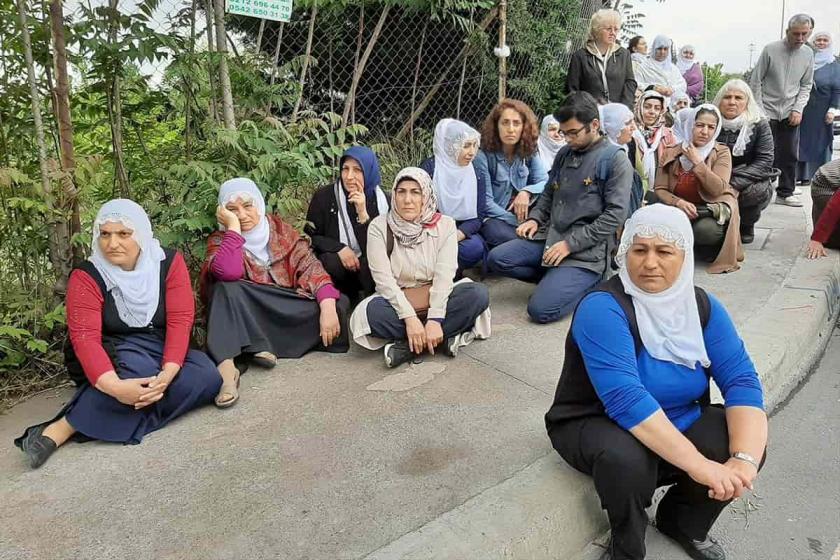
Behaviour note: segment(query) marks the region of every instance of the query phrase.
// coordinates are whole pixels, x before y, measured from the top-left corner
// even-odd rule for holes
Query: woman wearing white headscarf
[[[672,63],[671,54],[672,40],[662,35],[657,35],[650,48],[648,58],[641,64],[636,72],[636,79],[640,90],[645,91],[651,88],[667,98],[679,91],[687,91],[687,85],[678,66]]]
[[[195,308],[189,273],[183,258],[177,251],[161,248],[144,210],[133,201],[118,198],[103,205],[94,220],[90,259],[71,272],[67,290],[67,322],[70,343],[65,349],[65,364],[70,376],[80,389],[53,421],[31,427],[15,442],[26,455],[32,468],[40,467],[58,447],[74,436],[83,441],[93,439],[130,444],[139,444],[145,435],[162,427],[185,412],[212,401],[222,381],[218,371],[205,354],[189,348]]]
[[[484,263],[487,252],[487,247],[484,239],[479,232],[486,214],[485,210],[487,185],[483,174],[479,174],[473,164],[479,150],[481,133],[464,123],[454,119],[443,119],[436,125],[434,137],[434,156],[421,163],[420,168],[427,172],[433,179],[433,186],[436,197],[438,211],[456,220],[458,247],[458,275],[464,270]]]
[[[633,155],[629,153],[628,144],[632,140],[634,131],[636,130],[634,113],[623,104],[611,103],[599,107],[601,126],[609,142],[621,147],[628,153],[628,158],[634,163]],[[628,216],[632,215],[642,204],[644,193],[642,181],[638,172],[634,168],[634,174],[628,211]]]
[[[628,147],[631,158],[631,162],[642,180],[643,189],[645,193],[652,192],[658,163],[667,146],[673,145],[675,141],[673,132],[666,124],[665,113],[667,109],[665,96],[652,89],[641,94],[637,101],[634,113],[636,125],[632,140]]]
[[[387,367],[396,367],[427,351],[433,354],[436,348],[452,358],[462,348],[477,338],[482,339],[490,336],[489,292],[483,284],[471,282],[468,278],[452,283],[457,268],[458,248],[455,220],[437,211],[437,202],[430,175],[420,168],[408,167],[397,173],[392,192],[392,207],[388,214],[374,219],[368,231],[368,246],[370,267],[376,286],[376,294],[362,301],[355,309],[350,321],[354,342],[372,351],[384,347],[384,360]]]
[[[541,124],[538,142],[538,149],[540,157],[546,170],[551,170],[556,156],[559,151],[566,143],[560,128],[559,123],[553,115],[549,114],[544,117]]]
[[[696,245],[703,248],[704,257],[716,256],[708,269],[709,273],[732,272],[739,269],[744,256],[739,233],[739,212],[737,194],[729,184],[732,166],[732,158],[728,148],[716,142],[722,128],[722,118],[716,105],[704,104],[692,109],[684,109],[678,113],[675,125],[675,133],[681,143],[666,150],[660,162],[655,181],[655,192],[661,202],[679,208],[691,220]]]
[[[346,322],[350,301],[335,288],[329,275],[313,252],[309,242],[277,215],[267,214],[262,193],[251,179],[237,178],[221,184],[216,215],[221,230],[209,236],[206,259],[201,270],[201,295],[207,306],[207,349],[217,364],[225,382],[215,403],[221,407],[232,406],[238,399],[239,369],[233,360],[248,360],[262,367],[274,367],[278,358],[297,358],[314,349],[337,353],[347,352],[349,344]]]
[[[567,337],[565,360],[553,403],[544,420],[553,446],[569,465],[591,476],[612,528],[609,558],[645,559],[646,510],[657,487],[673,484],[658,505],[656,529],[681,545],[692,558],[718,560],[725,558],[723,549],[708,533],[730,500],[752,488],[765,452],[768,431],[760,379],[727,311],[716,298],[694,286],[693,233],[687,217],[678,210],[657,203],[640,209],[626,223],[616,258],[621,271],[580,301]],[[710,378],[722,390],[723,406],[710,406]]]
[[[732,156],[732,171],[729,183],[731,187],[739,193],[738,202],[740,217],[740,232],[742,243],[752,243],[754,239],[754,227],[760,217],[761,213],[770,203],[773,193],[773,182],[781,172],[773,167],[774,157],[774,142],[769,122],[758,105],[748,84],[740,79],[733,79],[724,84],[715,97],[714,103],[719,109],[723,118],[723,127],[717,141],[730,149]]]
[[[692,105],[703,98],[704,92],[704,77],[701,63],[696,57],[695,48],[691,45],[685,45],[680,50],[677,59],[677,67],[686,82],[686,90],[683,91],[690,97]]]
[[[814,76],[812,89],[803,113],[800,133],[798,157],[797,180],[805,183],[810,182],[817,170],[832,159],[833,131],[834,117],[840,112],[840,64],[836,61],[832,36],[827,32],[819,32],[814,34],[812,42],[814,51]]]

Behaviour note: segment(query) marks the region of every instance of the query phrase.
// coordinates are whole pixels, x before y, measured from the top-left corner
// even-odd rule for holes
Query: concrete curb
[[[570,468],[553,452],[541,458],[501,483],[477,495],[458,507],[366,556],[366,560],[522,559],[535,560],[554,560],[580,557],[588,543],[603,535],[607,525],[591,481]],[[767,409],[771,410],[783,401],[816,364],[822,355],[840,311],[840,260],[833,252],[830,258],[812,262],[799,255],[784,281],[770,298],[762,311],[740,326],[739,331],[762,378],[765,388]]]

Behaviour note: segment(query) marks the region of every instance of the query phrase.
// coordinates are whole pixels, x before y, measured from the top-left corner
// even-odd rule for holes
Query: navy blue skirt
[[[221,387],[221,376],[210,358],[200,351],[190,350],[180,371],[166,390],[162,399],[150,406],[137,410],[87,384],[82,385],[55,419],[65,416],[70,425],[77,431],[82,440],[92,439],[129,444],[139,444],[145,435],[161,428],[182,414],[213,401]],[[115,366],[118,376],[122,379],[150,377],[156,375],[161,369],[164,343],[156,335],[130,335],[116,345],[117,362]]]

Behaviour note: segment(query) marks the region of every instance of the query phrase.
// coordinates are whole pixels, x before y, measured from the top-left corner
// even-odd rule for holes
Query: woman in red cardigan
[[[26,454],[32,469],[41,466],[56,449],[72,437],[82,440],[96,439],[129,444],[138,444],[145,435],[162,427],[175,418],[194,408],[212,402],[222,384],[219,372],[205,353],[188,349],[194,317],[194,301],[190,279],[183,257],[175,251],[162,248],[154,237],[148,217],[143,209],[133,201],[118,198],[103,205],[93,224],[92,257],[73,271],[69,278],[66,303],[70,344],[66,351],[65,361],[70,375],[79,387],[73,398],[52,421],[29,428],[15,443]]]

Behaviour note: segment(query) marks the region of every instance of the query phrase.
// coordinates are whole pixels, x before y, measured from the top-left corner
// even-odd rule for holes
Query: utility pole
[[[780,35],[783,40],[785,36],[785,20],[786,4],[786,0],[782,0],[781,18],[780,27]]]
[[[756,48],[756,44],[754,43],[750,43],[748,47],[749,51],[749,62],[748,69],[752,69],[753,65],[753,56]]]

